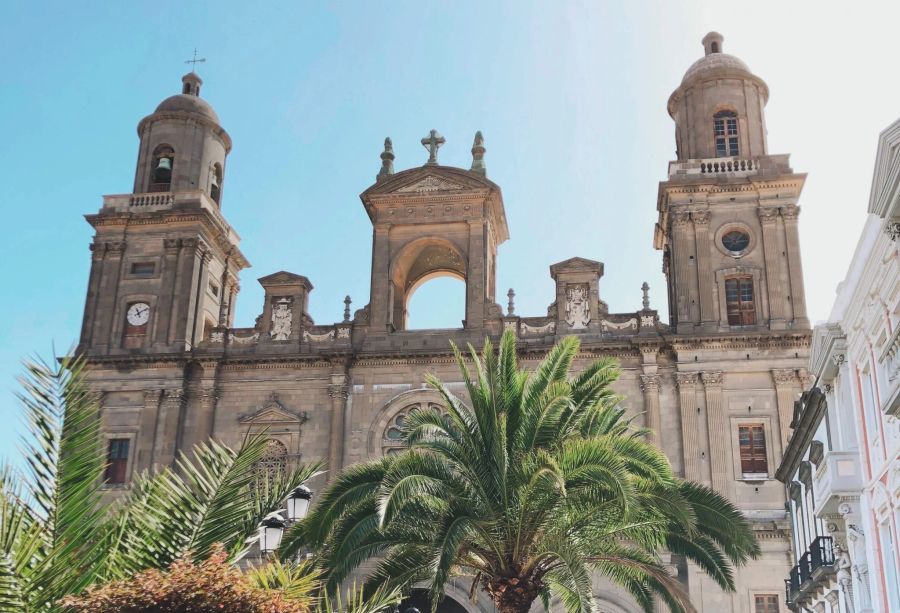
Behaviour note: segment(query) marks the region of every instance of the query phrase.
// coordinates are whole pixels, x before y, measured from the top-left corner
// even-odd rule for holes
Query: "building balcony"
[[[832,451],[826,452],[813,477],[813,489],[816,505],[814,512],[819,517],[837,512],[837,508],[842,498],[859,496],[862,488],[861,466],[858,451]]]
[[[163,191],[153,191],[146,193],[140,193],[113,195],[107,195],[103,197],[103,212],[147,212],[178,208],[198,208],[205,209],[219,216],[217,203],[204,191],[196,190],[179,192]]]
[[[809,548],[801,557],[797,565],[792,568],[788,577],[785,581],[785,596],[787,606],[795,611],[808,604],[817,591],[831,582],[835,575],[835,559],[832,537],[820,536],[811,542]]]
[[[740,178],[759,174],[778,173],[791,173],[787,155],[774,155],[755,158],[726,157],[703,159],[694,159],[670,162],[668,175],[670,179],[681,177]]]

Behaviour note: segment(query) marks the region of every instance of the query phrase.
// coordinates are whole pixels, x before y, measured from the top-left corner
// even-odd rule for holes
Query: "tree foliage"
[[[288,557],[304,545],[318,549],[325,562],[327,587],[334,589],[366,560],[378,559],[369,587],[405,585],[427,580],[435,607],[449,578],[457,573],[474,577],[472,589],[484,589],[502,613],[527,612],[534,600],[558,598],[569,612],[594,610],[591,575],[595,571],[628,590],[644,611],[652,611],[657,594],[675,612],[694,610],[682,586],[658,560],[663,550],[687,556],[726,590],[734,590],[734,571],[760,552],[747,522],[731,503],[707,487],[678,479],[661,451],[644,440],[645,432],[632,426],[611,386],[620,374],[615,361],[598,360],[573,377],[569,372],[580,345],[574,336],[560,341],[532,373],[518,368],[514,334],[505,333],[497,353],[488,340],[480,356],[470,346],[468,359],[453,346],[468,395],[468,404],[459,400],[435,377],[428,382],[443,396],[443,412],[423,408],[410,413],[404,425],[406,452],[349,467],[325,490],[310,516],[287,534],[281,554]]]

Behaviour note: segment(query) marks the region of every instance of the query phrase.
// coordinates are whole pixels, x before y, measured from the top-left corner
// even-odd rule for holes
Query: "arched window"
[[[428,276],[427,280],[415,284],[408,295],[405,317],[406,322],[405,329],[454,329],[462,327],[462,321],[465,317],[466,286],[464,281],[455,274],[438,273]]]
[[[719,46],[718,42],[712,42],[711,45],[711,49],[712,53],[719,53]]]
[[[740,153],[738,133],[738,122],[736,113],[732,111],[720,111],[714,115],[714,124],[716,151],[716,157],[738,156]]]
[[[256,464],[255,469],[258,482],[269,484],[274,480],[284,475],[287,468],[288,453],[287,448],[281,441],[274,439],[268,439],[266,442],[266,448],[264,454]]]
[[[438,403],[424,401],[410,404],[402,408],[390,421],[384,431],[382,439],[382,451],[384,455],[389,455],[398,453],[404,449],[405,445],[403,431],[407,417],[411,411],[418,409],[428,409],[443,413],[441,406]]]
[[[174,151],[169,145],[161,145],[154,151],[152,162],[150,184],[148,190],[150,192],[165,192],[170,190],[174,161]]]
[[[753,279],[747,276],[729,278],[725,280],[725,286],[727,317],[729,325],[756,325],[756,318]]]
[[[222,169],[220,164],[215,163],[211,169],[210,178],[210,197],[218,204],[220,201],[221,186],[222,178]]]

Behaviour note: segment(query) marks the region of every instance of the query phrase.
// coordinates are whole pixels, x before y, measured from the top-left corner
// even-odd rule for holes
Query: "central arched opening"
[[[414,329],[462,328],[465,316],[466,294],[466,285],[462,277],[453,272],[439,271],[427,275],[418,280],[409,290],[405,310],[405,328],[409,330]]]

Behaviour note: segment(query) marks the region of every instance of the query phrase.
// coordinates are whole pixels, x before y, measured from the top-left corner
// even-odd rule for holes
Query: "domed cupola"
[[[723,52],[723,35],[711,31],[702,39],[705,55],[688,68],[680,85],[672,94],[668,102],[668,112],[676,123],[676,138],[679,160],[732,157],[751,158],[767,154],[767,145],[764,108],[769,96],[768,88],[764,81],[752,73],[746,63],[734,56]]]
[[[226,157],[233,145],[230,136],[220,125],[218,117],[210,104],[199,96],[203,81],[196,73],[190,72],[182,77],[182,92],[164,99],[152,114],[141,120],[137,129],[141,141],[134,187],[135,193],[203,191],[218,204],[221,199]]]

